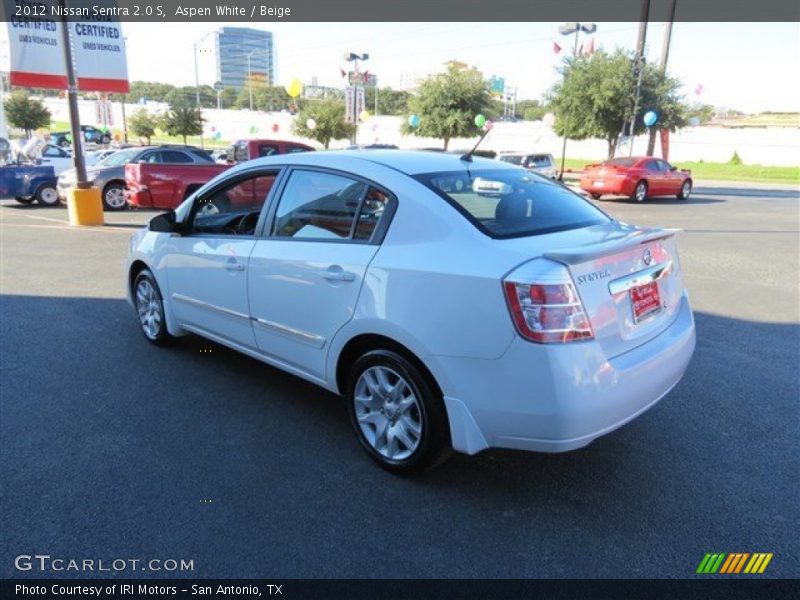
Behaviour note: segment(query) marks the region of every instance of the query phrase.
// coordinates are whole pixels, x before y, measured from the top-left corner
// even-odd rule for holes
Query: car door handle
[[[225,268],[230,271],[244,271],[245,269],[245,265],[241,263],[236,262],[234,263],[226,263]]]
[[[345,271],[340,267],[336,266],[337,267],[331,267],[323,271],[320,276],[329,281],[351,282],[355,280],[355,274],[351,272]]]

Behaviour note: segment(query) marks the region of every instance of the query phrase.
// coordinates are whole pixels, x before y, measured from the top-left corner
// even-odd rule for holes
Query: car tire
[[[132,296],[139,321],[140,329],[147,340],[155,345],[162,346],[170,343],[175,339],[169,333],[167,329],[162,295],[154,276],[150,270],[144,268],[137,276],[134,282]]]
[[[642,180],[637,183],[632,194],[630,198],[634,201],[638,203],[644,202],[647,198],[648,186],[646,181]]]
[[[47,207],[54,207],[59,206],[60,203],[57,189],[55,185],[49,184],[43,184],[36,190],[35,197],[36,201],[41,205]]]
[[[102,193],[102,201],[105,209],[111,211],[117,211],[124,210],[128,208],[127,202],[124,195],[125,187],[122,183],[111,183],[106,185]]]
[[[590,195],[592,199],[596,200],[600,200],[600,199],[602,196],[602,194],[596,193],[591,193]]]
[[[688,199],[691,193],[692,189],[692,181],[687,179],[683,183],[681,187],[679,192],[676,197],[680,200],[684,200]]]
[[[346,396],[351,422],[361,445],[374,461],[386,470],[399,474],[418,472],[445,462],[451,452],[449,425],[442,395],[414,363],[400,354],[390,350],[374,350],[363,354],[353,365],[348,375]]]
[[[24,205],[28,205],[34,202],[35,198],[35,197],[30,196],[32,197],[15,197],[15,200],[19,203]]]
[[[110,144],[111,140],[112,139],[108,136],[106,135],[102,137],[100,141],[102,145],[106,145]]]

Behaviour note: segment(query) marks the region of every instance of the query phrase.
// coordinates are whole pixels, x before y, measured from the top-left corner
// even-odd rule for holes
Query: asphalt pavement
[[[697,320],[698,348],[684,379],[662,402],[632,423],[578,451],[557,455],[492,450],[470,457],[459,455],[442,467],[414,478],[395,477],[376,467],[357,445],[342,401],[308,383],[198,337],[190,336],[168,350],[146,343],[124,296],[123,263],[130,233],[154,213],[132,212],[108,215],[106,228],[69,228],[65,211],[0,201],[0,506],[0,577],[15,576],[14,556],[39,553],[67,559],[192,559],[194,571],[170,575],[197,577],[691,577],[706,552],[774,552],[765,577],[797,577],[800,573],[798,456],[800,333],[800,196],[798,189],[727,184],[723,188],[700,185],[688,202],[664,198],[639,205],[623,201],[599,202],[602,208],[625,222],[680,227],[681,261]],[[123,571],[125,576],[160,576],[165,572]],[[22,575],[93,575],[73,572]]]

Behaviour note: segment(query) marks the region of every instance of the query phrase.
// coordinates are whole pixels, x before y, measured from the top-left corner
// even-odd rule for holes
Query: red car
[[[127,163],[125,167],[125,197],[129,205],[138,208],[174,209],[186,198],[218,174],[228,169],[231,165],[205,164],[187,164]]]
[[[587,165],[580,180],[580,187],[596,200],[605,195],[627,196],[637,202],[642,202],[649,197],[660,196],[675,196],[679,199],[685,200],[689,197],[693,184],[690,171],[677,169],[664,160],[651,157],[627,157],[611,159],[599,164]]]

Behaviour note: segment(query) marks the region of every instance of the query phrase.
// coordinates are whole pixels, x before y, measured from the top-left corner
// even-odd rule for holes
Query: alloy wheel
[[[158,336],[163,318],[161,306],[156,292],[151,282],[146,279],[141,279],[136,288],[136,305],[141,327],[146,336],[151,340],[155,340]]]
[[[108,206],[113,209],[120,209],[124,207],[126,203],[126,201],[123,188],[118,187],[112,187],[105,191],[105,201]]]
[[[58,193],[55,187],[46,186],[39,191],[38,195],[38,199],[40,203],[46,206],[56,206],[59,202]]]
[[[635,198],[637,202],[643,202],[646,197],[647,189],[646,184],[642,183],[637,185],[635,192]]]
[[[363,372],[356,383],[353,398],[356,419],[364,437],[371,447],[383,457],[393,461],[401,461],[407,459],[416,451],[420,444],[423,426],[422,411],[418,400],[409,382],[394,370],[384,366],[373,366]]]

